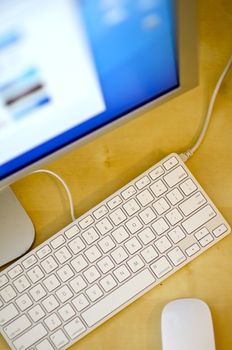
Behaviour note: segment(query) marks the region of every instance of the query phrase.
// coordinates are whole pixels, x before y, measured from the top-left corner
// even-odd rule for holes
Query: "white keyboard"
[[[225,236],[230,232],[230,227],[177,154],[172,154],[135,179],[68,226],[4,270],[0,275],[0,331],[12,350],[50,350],[67,348],[172,274]]]

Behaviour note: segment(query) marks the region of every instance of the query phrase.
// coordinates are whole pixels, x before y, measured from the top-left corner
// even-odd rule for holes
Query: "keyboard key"
[[[99,221],[96,225],[97,228],[102,235],[104,235],[110,231],[113,227],[112,225],[107,218],[102,219],[100,222]]]
[[[85,245],[80,237],[77,237],[72,240],[72,241],[68,243],[69,248],[72,250],[73,254],[77,254],[83,250],[86,246]]]
[[[180,185],[180,187],[186,196],[190,195],[192,193],[197,190],[197,187],[191,179],[189,179],[187,180]]]
[[[142,248],[142,246],[136,237],[131,238],[129,241],[128,240],[125,244],[125,246],[131,255],[133,254]]]
[[[137,198],[141,205],[145,207],[147,205],[153,201],[154,199],[153,195],[148,191],[148,189],[143,190],[145,191],[140,192],[137,196]]]
[[[71,261],[72,268],[73,267],[77,273],[81,272],[84,268],[88,266],[88,264],[85,258],[81,255],[78,256],[74,259]]]
[[[203,195],[199,192],[197,192],[188,199],[179,205],[179,207],[184,214],[186,216],[187,216],[193,212],[198,209],[206,203],[206,200]]]
[[[107,276],[103,278],[100,282],[101,285],[106,292],[108,292],[114,288],[117,284],[115,280],[111,275],[107,275]]]
[[[40,305],[36,305],[36,306],[31,309],[30,309],[28,313],[34,322],[36,322],[45,316],[45,312],[43,310]]]
[[[71,306],[70,304],[67,304],[65,305],[61,308],[58,310],[58,312],[61,317],[63,321],[66,321],[73,317],[75,315],[75,311],[74,310]]]
[[[178,266],[179,265],[186,260],[186,258],[184,254],[179,247],[176,247],[173,249],[167,254],[170,259],[175,266]]]
[[[50,292],[57,288],[59,285],[60,287],[60,283],[56,276],[53,274],[51,275],[49,275],[45,280],[44,278],[43,283],[48,290]]]
[[[92,263],[101,257],[102,255],[98,248],[94,245],[95,246],[92,246],[88,249],[85,251],[85,254],[89,261]]]
[[[69,228],[69,229],[64,232],[66,237],[69,239],[70,239],[75,236],[80,232],[79,227],[78,229],[77,225],[73,225],[73,226]]]
[[[33,287],[30,291],[30,293],[32,297],[35,301],[38,301],[43,298],[47,294],[45,290],[44,289],[41,284],[36,285],[34,288]]]
[[[131,186],[127,188],[127,189],[122,192],[122,195],[125,200],[126,200],[132,196],[136,193],[136,190],[134,186]]]
[[[82,234],[83,237],[87,244],[90,245],[96,241],[100,236],[99,235],[93,227],[90,228]]]
[[[224,233],[227,232],[228,229],[227,228],[224,224],[222,224],[213,230],[213,235],[214,233],[215,237],[219,237],[220,236]]]
[[[39,343],[36,347],[36,350],[54,350],[54,349],[50,343],[47,339],[44,339],[43,341]]]
[[[1,287],[8,283],[9,280],[8,277],[4,274],[0,276],[0,287]]]
[[[43,341],[39,343],[36,347],[36,350],[54,350],[54,349],[50,343],[47,339],[44,339]]]
[[[200,246],[199,248],[198,244],[195,243],[193,244],[189,247],[186,249],[186,252],[189,257],[190,257],[195,254],[200,250]]]
[[[155,246],[157,247],[161,254],[167,251],[172,245],[166,236],[164,236],[162,237],[155,242]]]
[[[135,272],[139,271],[143,266],[144,268],[144,263],[138,255],[135,255],[134,257],[127,261],[128,266],[131,268],[132,272]]]
[[[76,318],[64,326],[64,328],[67,333],[71,339],[74,339],[84,332],[86,329],[86,328],[82,322],[81,322],[79,318]]]
[[[78,293],[86,287],[87,285],[83,278],[81,277],[83,276],[79,276],[75,277],[70,283],[70,287],[71,286],[75,293]]]
[[[37,263],[37,259],[35,255],[33,255],[29,256],[26,260],[25,259],[22,263],[25,269],[29,268],[30,267],[36,263]]]
[[[14,284],[19,293],[21,293],[25,290],[31,286],[31,285],[28,280],[25,276],[23,276],[19,277],[16,281],[15,279]]]
[[[153,246],[149,245],[151,246],[148,246],[148,247],[141,251],[141,254],[144,259],[147,263],[149,263],[157,257],[158,257],[158,253],[156,251]]]
[[[0,311],[0,325],[2,326],[11,320],[19,314],[19,313],[13,303],[9,304],[2,309]]]
[[[126,226],[129,230],[131,234],[133,234],[140,230],[143,226],[137,217],[135,217],[126,222]]]
[[[23,315],[21,316],[9,324],[4,329],[5,332],[10,339],[12,339],[18,336],[19,335],[31,326],[31,322],[30,321],[26,315]]]
[[[84,295],[85,294],[80,294],[80,295],[76,297],[76,298],[72,300],[72,302],[77,311],[79,312],[86,308],[89,304],[88,300],[87,299]]]
[[[139,238],[140,238],[144,245],[146,245],[155,239],[155,236],[151,229],[148,227],[142,231],[138,234]]]
[[[122,209],[119,208],[114,211],[114,212],[109,215],[114,224],[114,225],[118,226],[120,224],[124,221],[125,221],[127,217],[126,216],[122,210]]]
[[[102,240],[98,242],[99,246],[100,246],[104,253],[106,253],[112,250],[115,246],[115,244],[110,236],[107,236],[102,239]]]
[[[164,177],[165,182],[169,185],[168,186],[172,188],[172,187],[176,185],[180,182],[185,178],[188,176],[186,172],[183,168],[182,166],[179,166],[165,176]]]
[[[174,244],[176,244],[186,237],[186,235],[183,231],[178,225],[177,227],[172,230],[169,232],[168,233],[169,236]]]
[[[98,266],[102,272],[102,273],[106,273],[112,269],[113,267],[114,269],[114,265],[110,258],[107,256],[105,257],[97,263]]]
[[[152,180],[156,180],[157,179],[162,175],[164,174],[164,171],[161,166],[158,167],[154,169],[154,170],[149,173],[149,174],[152,179]]]
[[[89,283],[91,283],[95,281],[100,277],[100,273],[98,271],[95,266],[91,266],[89,269],[84,272],[84,276],[85,276]]]
[[[45,328],[42,324],[38,324],[15,340],[13,343],[16,349],[17,350],[26,350],[30,348],[31,346],[41,339],[46,335],[47,335],[47,332]]]
[[[170,192],[167,195],[168,200],[170,201],[173,206],[180,202],[184,197],[183,196],[179,190],[179,189],[176,188],[174,189]]]
[[[46,256],[51,253],[51,248],[47,245],[44,246],[40,249],[36,252],[38,253],[36,253],[39,258],[40,259],[44,258]]]
[[[35,266],[35,267],[28,271],[27,274],[30,279],[32,283],[36,283],[37,282],[44,277],[44,275],[42,271],[39,266]]]
[[[109,207],[111,210],[115,208],[122,203],[122,198],[121,200],[120,196],[115,196],[114,198],[109,201],[107,202],[109,203],[107,203]]]
[[[74,275],[74,274],[70,267],[68,266],[70,265],[66,265],[64,266],[58,270],[57,271],[58,276],[59,276],[63,283],[64,282],[65,282],[72,278]]]
[[[194,234],[194,235],[198,241],[204,237],[208,234],[209,234],[209,233],[208,229],[204,227],[205,228],[203,228]]]
[[[119,282],[122,282],[128,278],[131,274],[125,265],[122,265],[113,272]]]
[[[88,215],[88,216],[81,220],[79,223],[82,229],[84,229],[88,227],[94,223],[94,219],[90,216],[92,215]]]
[[[27,309],[32,305],[32,301],[31,300],[27,294],[25,294],[21,295],[17,300],[16,298],[16,303],[22,312],[23,311]]]
[[[209,205],[207,205],[207,206],[200,210],[192,216],[183,222],[182,221],[182,225],[187,232],[187,233],[191,234],[193,232],[201,226],[212,219],[212,218],[216,216],[216,214],[212,207]]]
[[[140,217],[144,223],[144,224],[148,224],[153,221],[156,217],[156,215],[153,210],[152,208],[148,207],[141,212],[139,214]]]
[[[0,295],[6,303],[13,299],[16,295],[16,293],[12,287],[12,286],[9,285],[7,286],[3,289],[0,291]]]
[[[132,298],[133,298],[139,293],[153,283],[154,283],[155,279],[150,272],[146,269],[115,290],[109,294],[104,298],[82,313],[82,317],[89,327],[91,327],[106,317],[126,303]]]
[[[156,197],[160,197],[161,195],[167,191],[167,187],[165,185],[162,180],[159,180],[156,182],[150,187],[152,191],[155,195]]]
[[[166,213],[166,217],[171,225],[173,226],[177,224],[178,222],[182,220],[183,217],[178,210],[178,209],[174,208],[176,209],[171,210],[167,215]]]
[[[60,289],[56,291],[56,294],[60,302],[63,303],[70,299],[73,295],[73,294],[70,289],[67,285],[65,285],[60,288]]]
[[[68,343],[68,339],[67,338],[65,335],[62,330],[59,330],[57,331],[51,335],[51,339],[57,350],[58,349],[59,349],[63,347],[64,345]]]
[[[138,204],[135,200],[136,199],[132,199],[130,200],[126,203],[123,206],[123,207],[129,216],[131,216],[140,210],[140,206]]]
[[[139,180],[136,182],[136,185],[139,190],[140,190],[149,184],[150,184],[151,181],[150,180],[148,177],[149,176],[145,176],[143,177]]]
[[[47,257],[45,260],[44,259],[41,263],[41,265],[47,274],[48,274],[54,270],[58,267],[58,265],[52,256]]]
[[[161,215],[167,211],[169,208],[170,210],[170,205],[168,203],[164,198],[160,198],[159,200],[154,203],[153,202],[153,206],[156,211],[159,215]]]
[[[61,264],[65,263],[68,259],[69,260],[72,256],[66,247],[65,246],[59,249],[59,250],[55,252],[55,256],[59,262]]]
[[[122,225],[121,227],[120,227],[114,231],[113,230],[112,234],[115,239],[119,244],[126,240],[129,236],[129,235],[126,230]]]
[[[209,234],[203,238],[199,241],[202,247],[204,247],[208,245],[209,244],[214,240],[212,235],[210,234]]]
[[[163,258],[158,259],[155,263],[151,265],[151,267],[157,277],[160,278],[164,276],[166,274],[172,270],[172,266],[171,265],[168,261],[166,257],[161,257]]]
[[[93,302],[100,298],[103,294],[101,290],[98,286],[99,285],[95,284],[93,286],[86,290],[86,293],[91,301]]]
[[[163,163],[164,166],[166,170],[170,170],[171,169],[179,163],[176,157],[172,156],[174,157],[169,158],[168,160]]]
[[[54,330],[61,325],[61,322],[58,316],[54,313],[48,317],[44,320],[44,322],[50,331],[53,331]]]
[[[12,279],[13,279],[21,274],[23,271],[22,267],[19,265],[17,265],[14,267],[9,271],[8,272],[9,277]]]
[[[111,255],[116,263],[117,264],[119,264],[126,259],[127,259],[128,255],[124,249],[123,247],[120,247],[115,250],[115,251],[111,253]]]
[[[108,211],[108,210],[106,206],[104,205],[102,206],[93,212],[93,216],[94,215],[96,219],[100,219],[102,217],[109,212]]]
[[[59,304],[55,297],[52,295],[50,295],[50,296],[43,300],[42,303],[42,304],[48,313],[49,313],[54,310],[59,306]]]
[[[51,241],[51,244],[54,249],[56,249],[66,242],[66,241],[63,235],[59,235],[59,236],[55,238],[55,239]]]
[[[160,235],[167,231],[169,228],[169,226],[163,218],[161,218],[159,219],[152,224],[152,226],[154,230],[157,235]]]

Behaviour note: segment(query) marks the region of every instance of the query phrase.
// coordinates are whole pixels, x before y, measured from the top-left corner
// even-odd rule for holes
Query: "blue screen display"
[[[104,108],[102,112],[93,115],[45,141],[0,164],[0,180],[4,178],[85,136],[132,111],[178,87],[179,81],[177,63],[176,31],[175,5],[173,0],[119,0],[115,1],[109,0],[80,0],[77,7],[77,11],[81,16],[88,46],[90,50],[104,102]],[[53,99],[48,96],[45,105]],[[46,120],[43,120],[44,125],[46,129]],[[1,45],[0,47],[0,60],[1,58]],[[31,106],[26,112],[31,111]],[[66,117],[69,118],[68,110]],[[32,88],[29,93],[34,92]],[[41,83],[36,83],[41,87]],[[76,113],[78,114],[78,107]]]

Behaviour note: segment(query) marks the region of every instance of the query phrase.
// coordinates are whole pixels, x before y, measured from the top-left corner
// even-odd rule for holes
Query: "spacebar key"
[[[134,277],[124,284],[100,301],[83,313],[82,316],[88,325],[90,327],[107,317],[110,317],[113,312],[125,304],[129,304],[131,299],[155,282],[155,279],[148,269],[146,269]]]

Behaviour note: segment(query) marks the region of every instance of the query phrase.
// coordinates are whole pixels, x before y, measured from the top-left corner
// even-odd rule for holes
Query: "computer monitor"
[[[0,238],[1,244],[5,251],[16,242],[13,223],[8,224],[7,215],[12,216],[14,211],[12,202],[16,200],[12,193],[6,186],[35,169],[40,167],[43,162],[49,160],[103,132],[124,122],[138,114],[188,90],[197,85],[197,53],[195,0],[174,0],[22,0],[2,0],[0,4],[0,189],[0,225],[1,229]],[[32,230],[31,222],[26,219],[22,221],[22,227],[27,221],[27,229],[23,231]],[[22,214],[18,202],[15,214],[19,220]],[[21,231],[17,222],[17,234],[23,242]],[[4,239],[3,231],[8,234]]]

